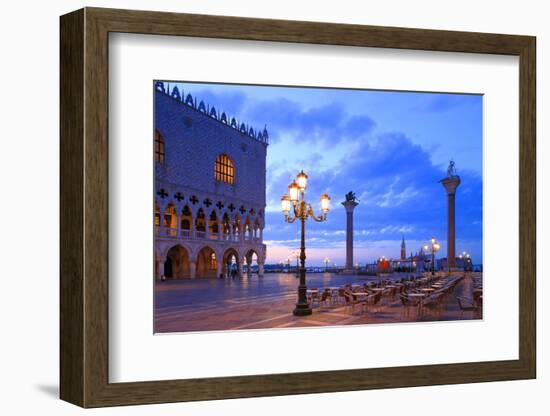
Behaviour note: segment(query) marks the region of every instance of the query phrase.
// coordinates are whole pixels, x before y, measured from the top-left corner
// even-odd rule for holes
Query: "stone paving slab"
[[[271,296],[246,298],[209,305],[196,305],[191,308],[184,306],[179,307],[172,305],[168,308],[158,308],[155,315],[155,332],[174,332],[236,330],[276,328],[358,325],[383,323],[445,321],[467,319],[480,319],[481,315],[468,312],[461,312],[456,300],[457,295],[471,297],[472,281],[467,276],[457,284],[453,292],[447,295],[438,311],[432,311],[424,307],[421,314],[416,310],[405,309],[398,297],[384,300],[384,304],[375,307],[369,306],[364,314],[358,305],[352,315],[352,308],[341,304],[319,306],[315,303],[312,316],[297,317],[292,314],[297,295],[290,293],[284,293],[279,296]],[[161,291],[170,290],[162,286]]]

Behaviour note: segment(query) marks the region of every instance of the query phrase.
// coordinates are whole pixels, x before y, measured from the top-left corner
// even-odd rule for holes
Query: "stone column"
[[[176,211],[176,236],[177,238],[181,238],[181,220],[182,216],[177,213],[179,211]]]
[[[237,259],[237,271],[238,277],[242,277],[243,275],[243,259],[239,259],[241,258]]]
[[[353,224],[353,212],[358,203],[353,200],[348,200],[342,203],[346,210],[347,221],[346,234],[346,263],[345,267],[344,272],[350,274],[355,273],[354,269],[353,256],[353,231],[354,233]]]
[[[447,231],[447,269],[450,271],[456,268],[455,229],[455,194],[457,189],[461,182],[459,176],[452,175],[454,176],[449,176],[440,181],[443,185],[447,194],[447,220],[448,224]]]
[[[190,261],[190,277],[191,279],[195,279],[196,277],[196,262],[192,261]]]
[[[223,264],[221,260],[222,259],[218,259],[217,264],[216,278],[220,278],[220,276],[222,273],[222,266]]]

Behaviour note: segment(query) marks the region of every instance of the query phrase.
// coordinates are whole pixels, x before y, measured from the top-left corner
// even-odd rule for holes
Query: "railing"
[[[177,237],[177,228],[165,228],[165,236],[170,237]]]
[[[204,231],[194,231],[190,230],[155,226],[155,235],[167,238],[194,239],[206,239],[208,234]],[[244,236],[225,234],[221,234],[210,232],[207,239],[214,240],[240,242],[259,242],[262,240],[258,237]]]

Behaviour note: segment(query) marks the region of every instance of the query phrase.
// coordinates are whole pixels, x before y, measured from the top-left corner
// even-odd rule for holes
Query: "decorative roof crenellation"
[[[189,92],[186,96],[183,91],[180,91],[177,85],[174,86],[170,92],[170,85],[162,81],[155,81],[155,90],[169,96],[183,104],[188,106],[197,111],[201,112],[223,124],[236,130],[264,144],[269,144],[269,137],[266,125],[263,130],[258,129],[256,130],[252,127],[242,122],[240,122],[234,117],[230,117],[224,112],[206,104],[202,100],[197,103],[197,98],[192,96]]]

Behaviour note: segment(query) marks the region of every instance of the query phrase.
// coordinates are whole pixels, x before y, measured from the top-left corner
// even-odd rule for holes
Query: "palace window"
[[[154,139],[155,143],[155,161],[159,163],[164,163],[165,157],[165,145],[163,137],[161,135],[158,130],[156,130]]]
[[[215,164],[215,180],[223,182],[233,185],[235,182],[235,175],[234,166],[232,160],[226,154],[222,154],[217,157]]]

